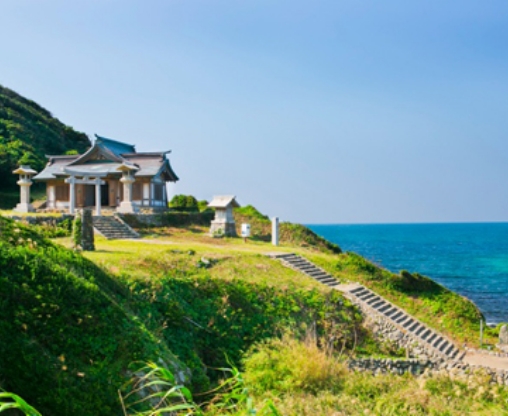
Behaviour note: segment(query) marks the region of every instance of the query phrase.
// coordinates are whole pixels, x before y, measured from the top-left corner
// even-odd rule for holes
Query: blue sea
[[[397,273],[401,270],[420,273],[429,277],[450,289],[474,301],[484,314],[488,324],[508,322],[508,223],[477,223],[457,224],[391,224],[369,225],[308,225],[314,232],[337,244],[345,251],[352,251],[358,253],[384,268]]]

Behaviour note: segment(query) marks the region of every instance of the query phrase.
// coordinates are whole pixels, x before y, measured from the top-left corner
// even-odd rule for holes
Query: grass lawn
[[[306,257],[342,281],[354,281],[365,285],[407,311],[423,322],[454,340],[459,345],[466,344],[478,348],[478,340],[480,312],[470,301],[426,278],[408,283],[401,277],[378,267],[353,254],[326,254],[309,248],[287,244],[274,247],[270,243],[248,239],[246,243],[240,238],[226,238],[218,239],[208,236],[206,227],[193,226],[189,228],[178,228],[172,227],[153,229],[140,240],[107,240],[101,237],[96,237],[96,251],[83,253],[86,257],[117,275],[124,273],[139,279],[151,279],[171,274],[177,276],[208,276],[218,279],[230,280],[237,278],[252,282],[263,283],[279,287],[316,288],[321,291],[330,291],[327,287],[300,273],[285,267],[281,263],[266,256],[269,252],[294,252]],[[484,343],[493,345],[496,341],[495,333],[488,329],[484,338]],[[202,268],[201,258],[213,261],[210,268]],[[70,239],[58,239],[62,244],[70,246]]]
[[[246,244],[242,239],[232,238],[215,239],[201,233],[174,228],[174,232],[169,236],[152,235],[140,240],[108,240],[100,236],[95,238],[96,252],[82,252],[84,256],[114,274],[129,274],[130,278],[151,279],[167,275],[182,276],[203,275],[225,280],[240,279],[256,283],[262,283],[283,288],[287,287],[317,289],[321,291],[330,291],[328,287],[324,286],[300,273],[283,266],[279,261],[269,258],[266,254],[272,252],[293,252],[292,247],[275,247],[267,243],[248,240]],[[69,248],[72,244],[70,238],[61,238],[55,240]],[[211,261],[211,267],[205,268],[202,261]]]

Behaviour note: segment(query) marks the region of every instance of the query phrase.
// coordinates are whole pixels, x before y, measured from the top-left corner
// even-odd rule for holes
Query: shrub
[[[169,204],[171,208],[177,211],[192,212],[198,212],[200,211],[198,202],[194,196],[188,195],[177,195],[172,198]]]
[[[315,337],[308,335],[303,342],[286,333],[281,339],[275,338],[256,344],[249,352],[244,360],[245,372],[244,376],[247,384],[251,386],[256,392],[273,391],[279,393],[304,392],[315,394],[324,390],[335,392],[340,390],[346,371],[345,366],[328,352],[318,347]]]

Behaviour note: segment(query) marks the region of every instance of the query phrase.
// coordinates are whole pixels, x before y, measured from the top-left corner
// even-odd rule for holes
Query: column
[[[96,178],[95,181],[95,190],[96,196],[95,194],[96,204],[96,216],[100,216],[101,214],[101,182],[102,182],[100,178]]]
[[[279,218],[277,217],[273,217],[272,220],[272,245],[277,246],[279,245]]]
[[[135,180],[130,171],[125,173],[125,170],[123,176],[120,180],[123,184],[123,200],[117,208],[117,212],[124,213],[134,213],[136,210],[132,202],[132,185],[135,181]]]
[[[75,189],[76,179],[74,175],[72,175],[64,181],[66,182],[64,183],[68,183],[70,187],[69,196],[69,214],[74,214],[75,212]]]

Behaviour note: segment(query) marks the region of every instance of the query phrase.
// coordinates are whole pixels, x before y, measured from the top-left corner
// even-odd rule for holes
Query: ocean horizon
[[[501,322],[508,322],[508,222],[435,222],[431,223],[332,224],[306,224],[310,229],[330,241],[339,245],[343,251],[350,251],[358,253],[378,265],[396,273],[406,270],[427,276],[446,287],[472,300],[480,309],[484,315],[488,324],[497,324]]]

